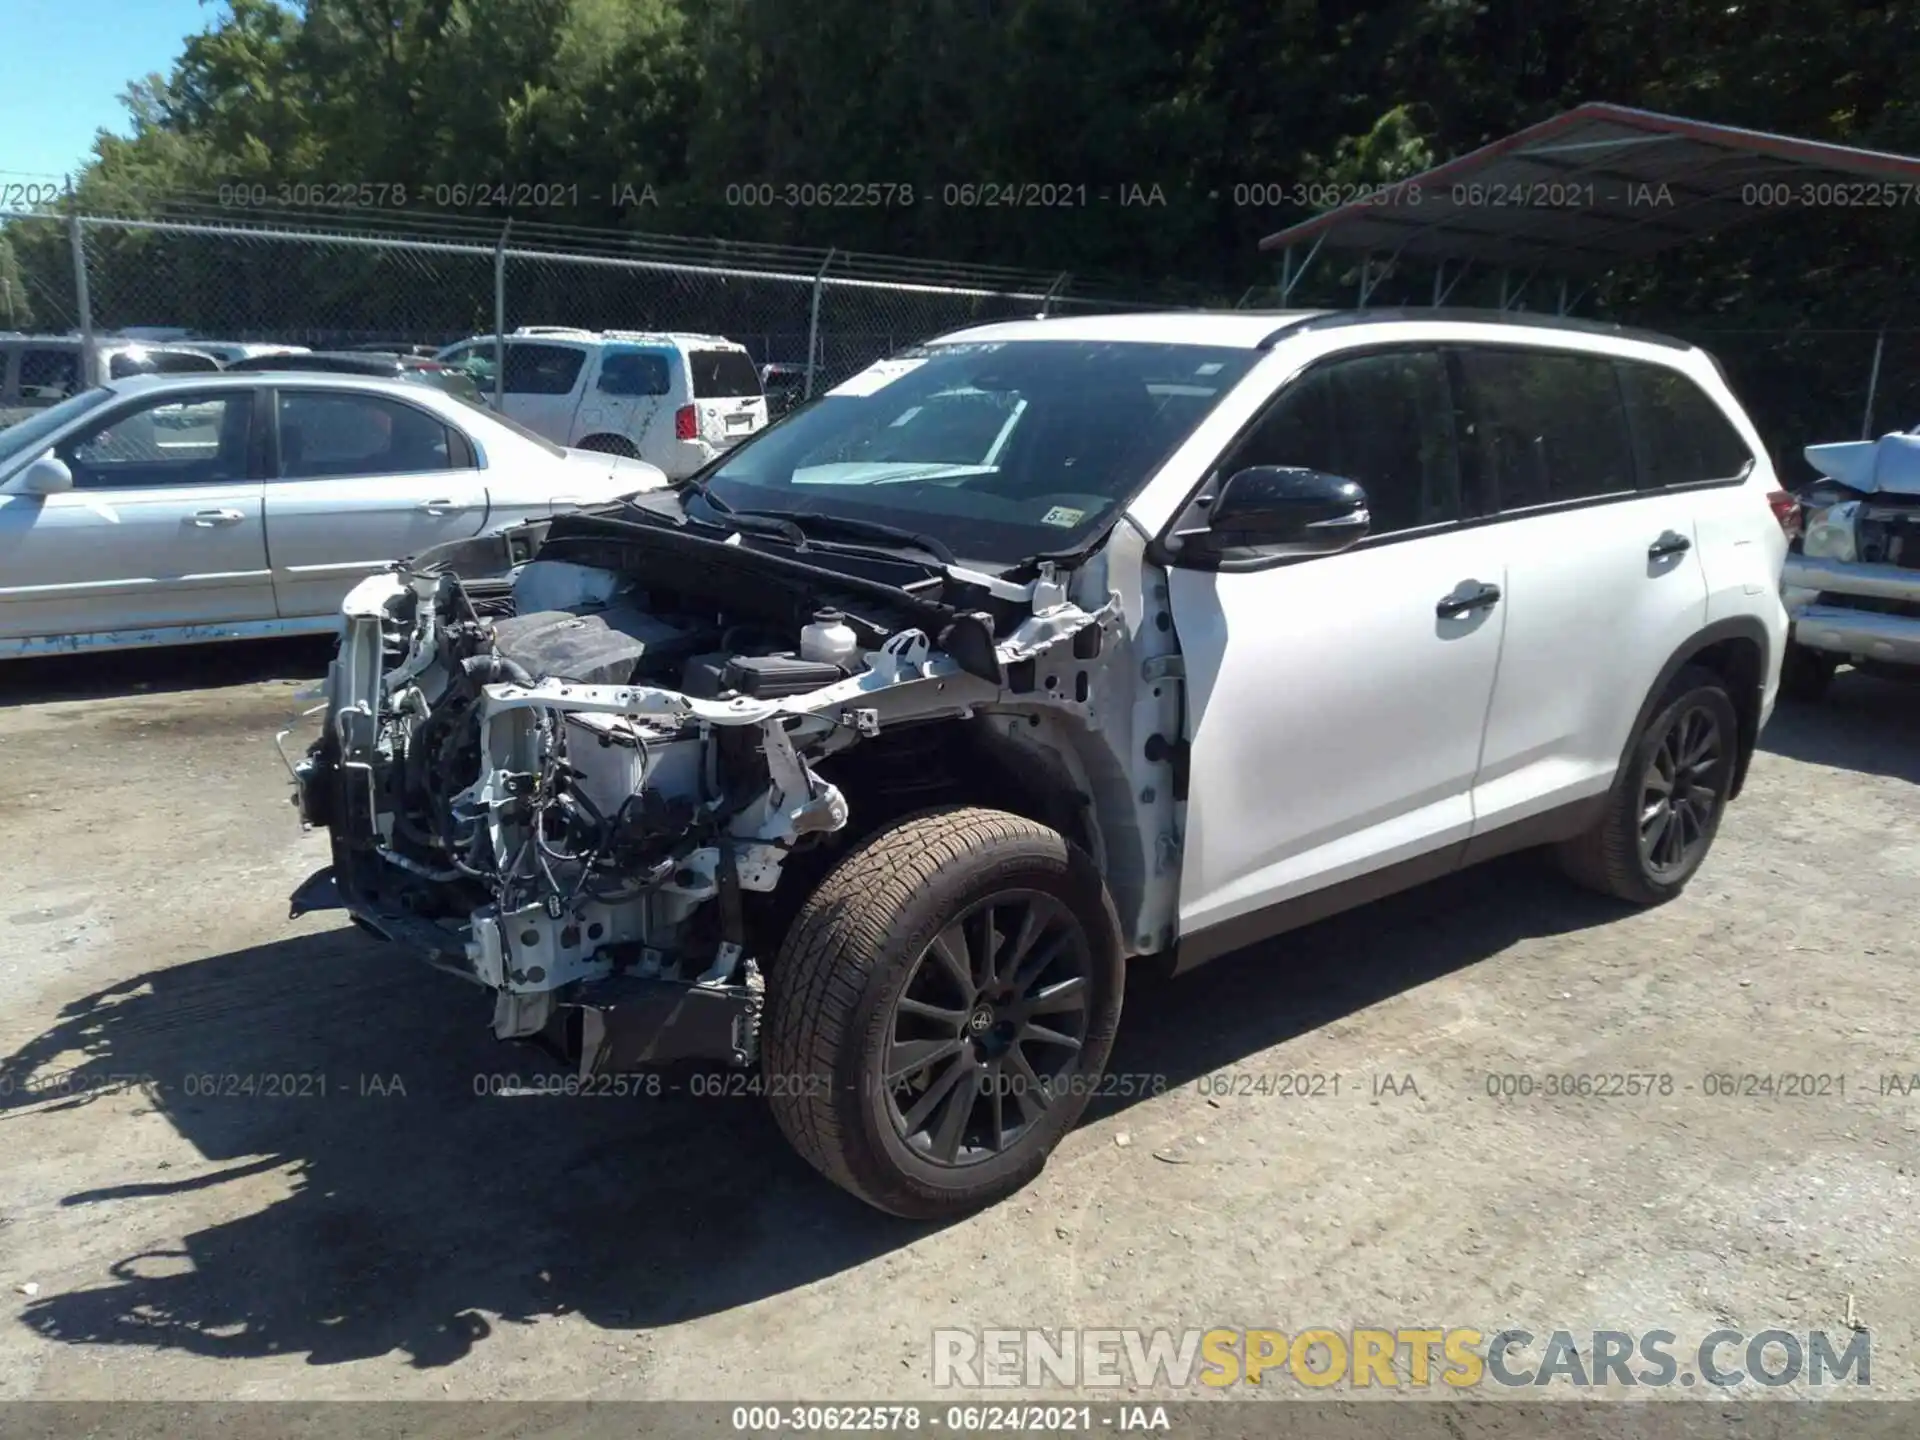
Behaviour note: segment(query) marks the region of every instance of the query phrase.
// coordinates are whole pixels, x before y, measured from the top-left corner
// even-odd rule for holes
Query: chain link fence
[[[353,228],[294,219],[165,219],[0,212],[0,329],[293,344],[319,349],[380,344],[437,346],[530,325],[715,334],[743,343],[758,364],[779,363],[805,372],[805,394],[831,385],[904,345],[975,323],[1078,309],[1152,308],[1153,300],[1070,293],[1070,278],[849,253],[588,231],[446,222],[434,233],[373,220]]]

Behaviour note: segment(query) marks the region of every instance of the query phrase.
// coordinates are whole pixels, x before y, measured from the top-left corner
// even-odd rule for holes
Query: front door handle
[[[1435,609],[1439,618],[1456,618],[1472,611],[1490,608],[1500,600],[1502,593],[1498,585],[1468,580],[1437,602]]]
[[[1692,548],[1692,541],[1688,537],[1671,530],[1662,533],[1648,548],[1648,558],[1654,560],[1685,553]]]
[[[471,508],[449,498],[421,501],[416,508],[424,513],[437,516],[449,514]]]
[[[190,517],[193,525],[199,528],[211,528],[239,523],[245,518],[243,512],[230,509],[210,509],[196,512]]]

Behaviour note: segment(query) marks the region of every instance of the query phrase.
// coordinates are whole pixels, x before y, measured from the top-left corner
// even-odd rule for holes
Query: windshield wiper
[[[955,555],[945,543],[931,535],[863,518],[815,512],[760,510],[737,511],[725,510],[728,517],[747,516],[783,521],[799,529],[809,538],[813,538],[816,531],[837,532],[851,537],[860,536],[912,546],[939,561],[943,566],[957,564]],[[714,498],[708,493],[705,497],[711,504]]]

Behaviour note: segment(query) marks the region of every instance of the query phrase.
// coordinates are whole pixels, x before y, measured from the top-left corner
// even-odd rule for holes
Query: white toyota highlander
[[[1552,846],[1574,879],[1640,905],[1675,897],[1704,861],[1772,708],[1788,629],[1778,583],[1787,546],[1766,451],[1708,355],[1660,336],[1507,314],[1408,312],[1126,315],[1002,323],[946,336],[880,362],[670,489],[424,551],[349,595],[323,732],[297,770],[303,820],[330,829],[334,862],[294,894],[294,913],[330,906],[492,992],[497,1036],[542,1042],[587,1090],[674,1062],[735,1067],[814,1167],[875,1206],[907,1216],[947,1215],[1003,1197],[1035,1175],[1101,1083],[1131,961],[1186,968],[1338,910],[1519,847]]]

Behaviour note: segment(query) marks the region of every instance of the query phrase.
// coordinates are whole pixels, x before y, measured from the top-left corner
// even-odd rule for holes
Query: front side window
[[[1319,470],[1358,482],[1367,493],[1371,534],[1388,534],[1459,519],[1462,513],[1461,486],[1451,394],[1443,360],[1436,350],[1403,350],[1357,355],[1319,363],[1291,383],[1222,464],[1223,477],[1252,466],[1287,466]]]
[[[454,449],[448,428],[436,418],[409,405],[382,397],[342,393],[283,391],[278,399],[279,478],[289,480],[409,474],[453,468]]]
[[[1033,556],[1076,549],[1106,525],[1261,356],[1259,351],[1178,344],[1033,340],[923,345],[870,367],[805,408],[744,442],[702,481],[720,503],[734,509],[845,516],[904,528],[938,538],[963,559],[1009,565]]]
[[[689,353],[688,360],[693,395],[698,398],[758,398],[763,393],[759,375],[748,355],[742,351],[724,350],[696,350]]]
[[[1641,489],[1653,489],[1741,477],[1755,457],[1725,414],[1688,376],[1668,368],[1643,362],[1615,361],[1637,447]]]
[[[565,395],[572,391],[584,364],[585,352],[573,347],[520,343],[508,345],[503,387],[506,394]]]
[[[1472,465],[1483,504],[1491,513],[1631,492],[1635,487],[1634,459],[1624,403],[1612,360],[1603,356],[1518,348],[1463,347],[1458,353],[1467,421],[1462,445]]]
[[[134,489],[168,485],[202,485],[241,482],[249,478],[248,457],[252,394],[245,391],[224,391],[214,394],[170,398],[120,416],[103,426],[70,439],[58,451],[73,473],[76,488]]]

